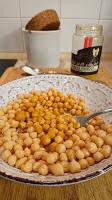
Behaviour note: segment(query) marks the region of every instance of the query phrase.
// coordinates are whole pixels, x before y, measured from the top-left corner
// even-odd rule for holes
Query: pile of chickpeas
[[[16,99],[10,102],[5,106],[0,109],[0,142],[1,156],[3,160],[11,166],[19,169],[24,172],[29,173],[33,172],[41,175],[45,175],[52,174],[56,176],[64,175],[64,173],[76,173],[93,165],[98,162],[111,156],[112,148],[112,125],[105,123],[103,119],[99,116],[91,120],[85,127],[81,127],[79,122],[77,122],[74,116],[77,115],[87,115],[89,112],[83,97],[78,97],[74,95],[65,95],[61,92],[54,88],[52,88],[47,91],[32,91],[26,94],[18,95]]]

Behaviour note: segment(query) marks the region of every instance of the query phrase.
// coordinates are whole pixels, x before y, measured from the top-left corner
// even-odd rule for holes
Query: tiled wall
[[[112,0],[0,0],[0,51],[15,52],[23,52],[24,50],[23,38],[22,29],[27,21],[35,14],[44,9],[52,8],[55,9],[58,13],[61,19],[61,27],[62,31],[61,36],[61,51],[71,51],[71,47],[72,35],[75,29],[75,24],[80,23],[98,23],[103,25],[104,27],[104,34],[105,38],[103,51],[106,52],[112,52]]]

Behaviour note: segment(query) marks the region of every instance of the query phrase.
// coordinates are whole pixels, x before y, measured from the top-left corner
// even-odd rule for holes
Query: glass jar
[[[72,43],[72,47],[71,66],[71,71],[75,73],[82,74],[94,74],[98,72],[100,61],[102,49],[103,41],[104,40],[103,33],[103,26],[101,25],[95,25],[89,24],[85,25],[81,24],[77,24],[79,25],[76,25],[76,33],[73,34]]]

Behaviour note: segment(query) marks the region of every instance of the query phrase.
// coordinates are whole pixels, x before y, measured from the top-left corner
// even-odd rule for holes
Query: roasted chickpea
[[[11,155],[7,158],[9,159],[7,160],[9,165],[12,166],[14,166],[16,162],[17,159],[16,155]]]
[[[47,157],[47,160],[46,160],[48,164],[52,164],[56,162],[57,160],[57,155],[56,157],[55,153],[49,153]]]
[[[79,160],[84,158],[84,154],[82,150],[81,151],[80,149],[76,151],[75,154],[76,158],[79,159]]]
[[[91,142],[87,142],[86,147],[90,153],[95,153],[97,151],[97,147],[95,143]]]
[[[98,152],[97,152],[93,154],[93,157],[96,162],[97,162],[101,161],[104,157],[102,153]]]
[[[11,154],[11,153],[8,149],[2,152],[2,159],[7,162],[8,158]]]
[[[19,149],[15,151],[15,154],[18,159],[23,158],[25,154],[26,153],[22,150]]]
[[[32,163],[28,161],[27,162],[21,165],[21,170],[27,173],[30,173],[32,170]]]
[[[80,162],[79,163],[81,167],[81,169],[84,169],[88,167],[89,165],[88,166],[88,161],[86,159],[82,159],[78,161]]]
[[[60,153],[64,153],[66,150],[66,148],[64,144],[57,144],[56,148],[56,152]]]
[[[104,139],[105,144],[112,146],[112,135],[107,135]]]
[[[44,176],[48,174],[48,166],[45,164],[43,164],[39,167],[38,172],[39,174],[44,175]]]
[[[53,164],[49,166],[49,169],[52,174],[56,176],[60,176],[64,174],[64,170],[63,166],[59,163],[55,163],[57,164]]]
[[[73,173],[79,172],[81,170],[81,166],[80,165],[77,161],[73,160],[74,161],[70,162],[70,172]]]
[[[72,148],[73,145],[73,141],[71,140],[66,140],[64,143],[65,147],[68,148]]]
[[[89,162],[88,163],[90,166],[95,164],[95,161],[93,157],[88,157],[85,159]]]
[[[112,151],[111,146],[107,145],[104,145],[102,148],[102,152],[104,157],[107,158],[110,156]]]
[[[30,147],[32,143],[32,138],[31,137],[27,137],[24,141],[24,145],[27,147]]]
[[[70,171],[70,166],[68,161],[62,161],[61,164],[63,166],[64,170],[65,173]]]

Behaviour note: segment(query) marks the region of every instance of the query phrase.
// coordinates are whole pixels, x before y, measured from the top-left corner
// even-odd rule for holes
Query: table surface
[[[0,200],[58,200],[111,200],[112,198],[112,171],[109,172],[103,175],[92,180],[90,180],[86,182],[74,185],[58,187],[38,187],[14,182],[0,178]],[[100,68],[99,72],[95,75],[83,76],[86,78],[102,82],[111,87],[112,87],[112,58],[108,55],[104,55],[102,59]],[[22,55],[22,58],[20,55],[18,56],[19,60],[15,67],[9,68],[3,75],[0,79],[0,85],[19,78],[24,76],[25,74],[19,69],[20,65],[24,64],[27,58]],[[61,57],[63,63],[63,67],[58,68],[57,71],[68,72],[70,71],[70,56],[65,54],[64,53]],[[16,56],[14,57],[17,57],[17,53]]]

